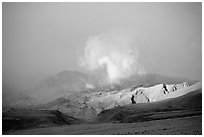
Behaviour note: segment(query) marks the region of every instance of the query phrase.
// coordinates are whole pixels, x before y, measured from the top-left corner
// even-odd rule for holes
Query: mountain
[[[19,130],[31,128],[53,127],[65,125],[82,124],[80,123],[90,124],[94,124],[106,122],[114,122],[127,123],[148,121],[165,119],[178,118],[193,116],[198,116],[202,115],[202,86],[201,81],[190,86],[185,82],[183,83],[166,85],[168,84],[159,84],[149,87],[134,87],[121,90],[116,90],[106,91],[102,90],[97,92],[89,91],[85,91],[79,92],[66,96],[61,97],[48,103],[42,104],[31,108],[23,109],[17,108],[19,109],[12,108],[2,113],[3,134],[5,134],[10,130]],[[135,104],[131,104],[133,99],[135,102]],[[132,95],[134,98],[132,99]]]
[[[93,77],[90,75],[85,74],[87,73],[83,73],[76,71],[63,71],[61,72],[56,74],[42,81],[41,81],[39,85],[33,88],[28,91],[30,93],[31,97],[37,99],[37,102],[43,103],[44,102],[48,102],[65,95],[68,95],[73,93],[82,91],[86,89],[87,89],[87,83],[92,82],[93,82]]]
[[[36,108],[41,109],[58,110],[63,113],[77,118],[89,120],[94,118],[100,113],[105,110],[111,109],[120,106],[124,106],[132,104],[132,96],[134,96],[133,100],[137,103],[136,104],[140,103],[144,103],[157,102],[162,100],[166,100],[172,98],[178,97],[186,94],[198,88],[201,88],[201,83],[197,83],[193,85],[189,86],[185,81],[184,83],[178,84],[173,84],[169,85],[163,84],[159,84],[154,86],[148,87],[134,87],[121,90],[114,90],[108,91],[100,90],[97,92],[89,91],[85,91],[76,93],[69,96],[64,96],[45,104],[41,104]]]
[[[200,115],[202,114],[202,90],[201,83],[196,83],[196,84],[189,87],[178,90],[180,92],[184,92],[185,90],[185,94],[180,95],[173,98],[173,96],[167,99],[165,98],[164,100],[148,103],[131,104],[123,106],[120,106],[106,110],[102,111],[97,117],[97,121],[104,122],[116,121],[121,122],[135,122],[153,120],[172,118],[179,117],[187,116]]]
[[[26,106],[32,105],[35,101],[34,99],[30,97],[31,96],[19,88],[10,84],[3,82],[2,83],[2,110],[5,111],[10,108],[12,107],[16,107],[20,106],[20,107],[24,106],[28,107]]]
[[[134,86],[140,86],[147,87],[154,86],[154,85],[163,83],[164,84],[177,84],[181,83],[186,82],[190,85],[194,84],[198,81],[180,77],[173,77],[167,76],[151,73],[146,73],[148,74],[140,75],[134,75],[130,77],[127,79],[125,79],[121,81],[121,86],[123,89],[126,88]]]
[[[63,71],[55,75],[46,79],[39,84],[40,85],[30,90],[29,91],[30,95],[37,100],[39,100],[36,102],[44,103],[49,102],[60,97],[78,92],[85,91],[93,91],[106,90],[104,91],[113,90],[120,90],[131,87],[136,86],[145,86],[147,87],[161,83],[168,84],[176,84],[180,83],[185,82],[189,83],[190,86],[198,81],[191,80],[184,78],[177,78],[155,74],[135,75],[130,77],[126,79],[121,80],[120,83],[114,84],[109,84],[105,78],[105,77],[99,74],[95,75],[95,74],[84,73],[77,71]]]
[[[121,90],[132,87],[138,87],[140,86],[147,87],[162,83],[165,84],[176,84],[186,82],[191,85],[197,82],[197,81],[184,78],[178,78],[149,73],[144,75],[135,75],[130,77],[126,79],[121,80],[120,83],[114,84],[107,83],[106,77],[100,74],[96,74],[84,73],[77,71],[62,71],[40,82],[40,84],[31,89],[22,92],[18,92],[18,89],[14,88],[13,89],[11,85],[3,86],[3,108],[12,107],[19,107],[17,108],[26,107],[30,107],[33,105],[44,104],[52,101],[58,98],[71,95],[72,94],[81,93],[82,91],[87,92],[112,91],[117,90]]]

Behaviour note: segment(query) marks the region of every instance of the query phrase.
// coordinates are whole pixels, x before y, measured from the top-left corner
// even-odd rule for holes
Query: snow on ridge
[[[98,93],[93,93],[97,95],[93,95],[89,102],[90,105],[94,105],[97,109],[97,104],[104,103],[105,105],[103,106],[107,108],[104,109],[109,109],[118,106],[122,106],[130,104],[132,104],[131,97],[134,96],[134,101],[137,103],[146,103],[159,101],[180,96],[185,94],[198,88],[200,87],[195,85],[189,86],[187,82],[183,82],[185,83],[177,84],[166,85],[164,84],[158,84],[151,87],[136,87],[122,90],[118,91],[111,91],[107,93],[102,92],[97,94]]]

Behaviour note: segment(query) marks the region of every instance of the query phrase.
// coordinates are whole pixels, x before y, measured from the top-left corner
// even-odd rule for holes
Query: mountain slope
[[[198,83],[189,87],[187,83],[182,83],[180,84],[174,84],[170,85],[160,84],[150,87],[135,87],[122,90],[104,91],[92,92],[90,91],[77,93],[69,96],[65,96],[52,101],[51,102],[39,105],[37,108],[44,109],[54,110],[58,110],[65,114],[78,118],[85,119],[93,119],[98,114],[102,111],[105,110],[113,108],[119,106],[125,106],[131,104],[132,104],[131,99],[134,94],[134,101],[137,103],[146,103],[159,101],[177,97],[185,94],[196,89],[201,88],[201,83]],[[166,88],[163,87],[165,86]]]
[[[103,91],[101,92],[115,91],[119,91],[134,87],[136,88],[141,86],[144,87],[149,87],[160,83],[167,84],[178,84],[183,82],[187,82],[190,85],[194,84],[196,81],[183,78],[177,78],[155,74],[154,74],[136,75],[130,77],[126,79],[121,80],[120,83],[114,84],[108,84],[105,76],[98,74],[92,74],[84,73],[77,71],[63,71],[48,78],[43,81],[37,86],[31,89],[22,92],[22,94],[12,94],[17,93],[15,88],[8,87],[12,85],[7,86],[8,88],[3,87],[3,106],[4,110],[5,110],[11,107],[15,107],[22,108],[31,107],[32,105],[36,105],[48,103],[56,99],[74,94],[85,94],[81,91],[88,92],[98,92]],[[97,113],[107,107],[104,103],[99,103],[103,105],[97,112]],[[115,106],[113,103],[112,101],[112,105]],[[24,94],[26,94],[25,96],[24,98]]]
[[[190,85],[191,85],[197,82],[196,81],[187,79],[185,78],[177,78],[155,74],[151,74],[151,73],[143,75],[135,75],[130,77],[126,79],[121,80],[120,83],[116,84],[111,84],[107,83],[106,77],[98,74],[98,75],[79,72],[80,71],[63,71],[53,76],[48,78],[40,83],[40,85],[34,88],[29,91],[30,95],[38,101],[36,102],[44,103],[48,102],[63,96],[65,95],[69,95],[77,92],[86,91],[92,91],[107,90],[105,91],[114,90],[121,90],[127,88],[129,88],[135,86],[140,86],[147,87],[162,83],[165,84],[176,84],[184,82],[186,82]]]
[[[107,110],[103,111],[97,116],[97,120],[103,122],[113,121],[126,122],[131,122],[151,120],[155,119],[172,117],[188,115],[194,115],[201,114],[202,112],[202,92],[201,83],[198,83],[194,85],[185,89],[186,94],[183,95],[175,98],[171,98],[161,101],[148,103],[134,104],[123,106],[121,106]],[[196,111],[193,110],[198,110]]]

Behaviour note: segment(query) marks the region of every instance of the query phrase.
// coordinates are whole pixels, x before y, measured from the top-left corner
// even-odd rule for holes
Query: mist
[[[13,91],[17,92],[21,91],[26,92],[31,88],[36,86],[43,80],[55,75],[64,70],[78,71],[83,72],[98,73],[105,76],[108,82],[113,83],[118,83],[123,79],[127,78],[135,74],[143,75],[147,73],[154,73],[171,76],[180,77],[184,77],[195,80],[202,80],[202,3],[3,3],[2,8],[2,72],[3,84],[18,90]],[[88,87],[93,88],[89,84]]]
[[[136,74],[145,74],[145,70],[143,68],[139,63],[138,56],[139,56],[139,52],[136,46],[137,45],[132,45],[134,41],[134,36],[135,35],[130,32],[125,32],[121,30],[113,30],[106,33],[104,33],[94,36],[90,37],[86,43],[86,45],[84,51],[84,57],[81,58],[80,63],[79,65],[91,71],[98,70],[104,70],[107,75],[107,80],[111,83],[119,83],[120,79],[128,78],[128,77],[133,75]]]

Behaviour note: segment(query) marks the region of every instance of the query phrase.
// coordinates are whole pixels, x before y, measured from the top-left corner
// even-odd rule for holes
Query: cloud
[[[95,36],[90,37],[87,41],[84,49],[84,53],[83,57],[80,58],[80,65],[88,70],[92,71],[99,70],[105,70],[108,78],[108,81],[112,83],[116,83],[120,81],[122,79],[127,78],[135,74],[144,74],[145,70],[143,69],[142,65],[139,64],[139,52],[136,45],[133,45],[134,40],[134,36],[133,33],[121,31],[122,30],[115,30],[107,33],[103,33]]]

